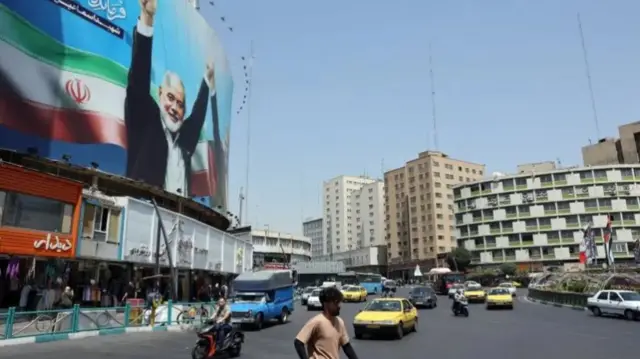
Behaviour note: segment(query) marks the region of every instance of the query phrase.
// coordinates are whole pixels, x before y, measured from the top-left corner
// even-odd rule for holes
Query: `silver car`
[[[640,294],[636,292],[623,290],[601,290],[593,296],[587,299],[587,307],[595,316],[606,315],[622,316],[629,320],[640,320]]]

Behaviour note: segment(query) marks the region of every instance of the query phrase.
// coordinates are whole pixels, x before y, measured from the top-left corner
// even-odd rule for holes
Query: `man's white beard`
[[[181,127],[182,123],[182,121],[173,122],[174,117],[168,113],[164,110],[161,110],[161,117],[164,125],[167,130],[173,134],[177,133]]]

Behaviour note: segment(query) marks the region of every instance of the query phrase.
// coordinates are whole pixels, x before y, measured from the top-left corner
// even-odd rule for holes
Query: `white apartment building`
[[[319,256],[323,255],[323,245],[324,241],[323,236],[323,218],[315,218],[313,219],[308,219],[303,222],[303,236],[307,237],[311,239],[311,255],[312,259]]]
[[[323,183],[323,254],[330,254],[344,252],[355,249],[384,244],[384,182],[366,177],[340,176]]]

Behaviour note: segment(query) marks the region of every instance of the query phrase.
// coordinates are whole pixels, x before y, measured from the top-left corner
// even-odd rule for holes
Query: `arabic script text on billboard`
[[[176,0],[0,0],[0,147],[23,152],[35,147],[41,156],[58,159],[68,155],[73,163],[86,166],[96,162],[100,170],[140,180],[180,195],[201,198],[212,207],[226,207],[227,195],[229,133],[233,84],[229,67],[219,39],[190,3]]]

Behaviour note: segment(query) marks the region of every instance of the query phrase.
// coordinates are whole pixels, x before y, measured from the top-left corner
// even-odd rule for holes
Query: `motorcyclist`
[[[465,298],[463,293],[461,289],[457,289],[454,295],[453,302],[453,310],[456,311],[459,307],[461,303],[461,302],[465,301]]]
[[[216,309],[213,314],[211,318],[215,325],[214,329],[216,333],[216,344],[217,348],[222,348],[226,335],[230,332],[232,328],[230,324],[231,315],[231,311],[224,298],[220,298],[217,305]]]

